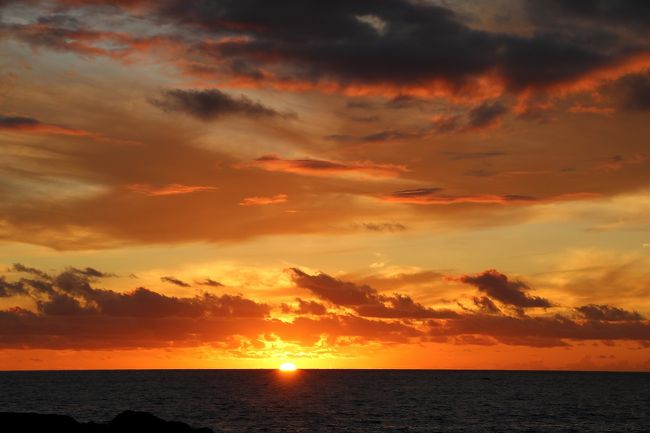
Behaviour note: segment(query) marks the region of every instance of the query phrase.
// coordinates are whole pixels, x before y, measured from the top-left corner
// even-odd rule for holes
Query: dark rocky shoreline
[[[0,412],[0,431],[7,433],[39,433],[44,432],[77,433],[215,433],[210,428],[194,428],[184,423],[175,421],[166,421],[146,412],[125,411],[106,423],[80,423],[71,417],[63,415],[30,413]]]

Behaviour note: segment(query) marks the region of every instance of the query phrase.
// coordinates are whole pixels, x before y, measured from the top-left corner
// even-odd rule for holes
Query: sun
[[[279,366],[279,370],[282,371],[296,371],[297,369],[296,365],[290,362],[285,362]]]

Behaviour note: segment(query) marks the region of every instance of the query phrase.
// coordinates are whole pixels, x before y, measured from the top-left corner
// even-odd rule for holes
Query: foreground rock
[[[20,413],[0,412],[0,430],[4,433],[39,433],[43,432],[80,433],[214,433],[210,428],[193,428],[186,424],[181,422],[163,420],[151,414],[145,412],[125,411],[107,423],[80,423],[68,416],[31,413]]]

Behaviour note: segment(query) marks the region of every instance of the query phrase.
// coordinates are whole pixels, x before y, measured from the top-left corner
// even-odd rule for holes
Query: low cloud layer
[[[314,295],[317,299],[298,297],[289,302],[275,305],[254,300],[241,295],[217,295],[207,292],[188,297],[171,296],[142,287],[123,292],[96,287],[112,275],[90,268],[70,268],[53,274],[18,264],[9,269],[9,274],[0,278],[0,298],[7,300],[29,299],[34,308],[14,307],[0,311],[0,348],[101,349],[152,347],[219,345],[239,336],[262,346],[276,339],[309,347],[325,338],[333,351],[340,344],[349,345],[351,337],[358,345],[370,343],[416,343],[449,341],[455,344],[498,344],[537,347],[569,346],[577,341],[634,341],[645,344],[650,342],[650,323],[639,313],[608,305],[588,305],[572,308],[562,307],[544,298],[526,293],[531,288],[492,269],[473,276],[454,277],[454,281],[466,283],[464,291],[468,296],[473,288],[479,294],[473,297],[473,307],[458,309],[429,307],[402,293],[384,294],[365,284],[342,280],[322,273],[312,275],[296,268],[288,271],[296,287]],[[164,281],[183,287],[190,285],[172,277],[162,277]],[[538,307],[557,309],[553,314],[534,314]],[[210,287],[223,287],[212,280],[196,281]],[[273,318],[275,312],[290,317],[283,321]]]

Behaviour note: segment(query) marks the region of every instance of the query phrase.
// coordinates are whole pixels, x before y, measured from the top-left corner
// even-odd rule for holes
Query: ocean
[[[0,372],[0,411],[52,413],[69,415],[80,421],[106,421],[125,410],[147,411],[164,419],[182,421],[196,427],[210,427],[216,432],[596,432],[650,432],[650,374],[642,373],[381,370],[300,370],[294,373],[283,373],[271,370],[140,370],[136,371],[84,371]]]

